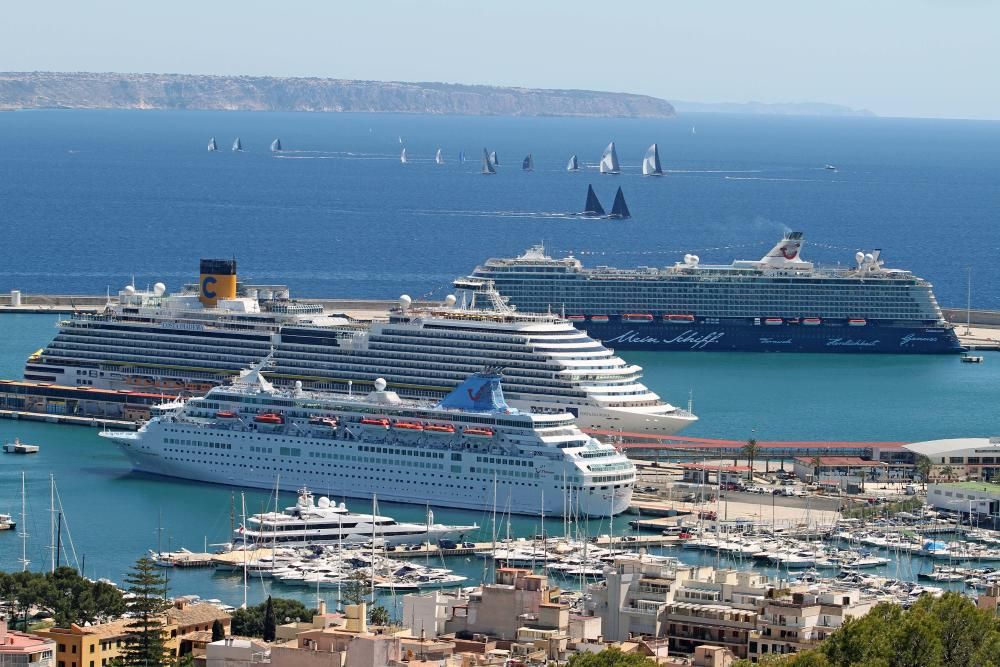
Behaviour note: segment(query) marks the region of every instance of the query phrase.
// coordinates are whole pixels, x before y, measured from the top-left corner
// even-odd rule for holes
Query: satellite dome
[[[330,505],[330,498],[323,496],[318,499],[317,503],[319,508],[324,509],[328,508]]]
[[[162,282],[156,282],[153,287],[153,291],[155,296],[162,296],[166,291],[166,285]]]
[[[871,263],[874,262],[874,255],[870,253],[865,253],[864,258],[867,263]]]
[[[697,265],[700,261],[700,257],[697,255],[691,255],[691,263],[695,265]]]
[[[408,295],[404,294],[399,297],[399,305],[404,309],[408,308],[412,303],[412,298]]]
[[[387,383],[384,378],[377,378],[374,383],[375,390],[380,392],[385,390]]]
[[[856,260],[859,264],[863,262],[865,258],[865,254],[863,252],[859,251],[858,251],[855,256]]]
[[[123,290],[124,294],[128,296],[130,296],[134,295],[136,291],[134,286],[130,285],[126,285]]]
[[[294,384],[294,389],[297,391],[301,391],[303,385],[301,380],[296,380]]]
[[[455,305],[457,301],[456,295],[452,294],[448,294],[445,298],[445,304],[450,307]]]

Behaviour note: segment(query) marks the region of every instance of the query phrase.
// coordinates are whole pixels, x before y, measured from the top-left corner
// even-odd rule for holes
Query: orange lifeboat
[[[237,416],[236,412],[227,410],[223,411],[218,411],[215,416],[220,419],[235,419]]]
[[[693,315],[687,314],[668,314],[664,316],[664,320],[670,322],[693,322],[695,318]]]
[[[423,431],[424,427],[422,424],[413,422],[397,422],[393,424],[393,428],[401,429],[406,430]]]
[[[360,421],[361,424],[366,425],[375,425],[385,427],[389,427],[390,424],[388,418],[377,418],[363,417]]]
[[[853,318],[848,320],[848,325],[854,327],[866,326],[866,320],[859,318]]]
[[[609,317],[606,315],[592,315],[590,318],[592,322],[605,323],[609,322]]]
[[[770,317],[764,319],[765,325],[771,326],[775,326],[783,324],[782,318]]]
[[[284,423],[284,419],[281,415],[274,413],[265,413],[256,416],[254,419],[256,422],[266,424],[279,425]]]
[[[486,428],[467,427],[463,429],[463,434],[466,435],[481,437],[492,437],[494,433],[492,429]]]
[[[626,322],[635,323],[649,323],[653,321],[653,315],[646,313],[627,313],[622,316],[622,320]]]
[[[584,321],[586,320],[586,316],[582,315],[568,315],[567,318],[568,320],[576,322],[579,321]]]
[[[802,320],[803,325],[808,326],[816,326],[821,324],[821,319],[817,317],[807,317]]]
[[[450,424],[427,424],[424,428],[425,432],[436,433],[451,434],[455,433],[455,427]]]

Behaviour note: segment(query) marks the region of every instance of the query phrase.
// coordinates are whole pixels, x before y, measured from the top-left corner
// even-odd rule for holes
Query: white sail
[[[576,154],[571,156],[567,165],[567,171],[579,171],[579,166]]]
[[[209,151],[217,151],[218,149],[216,141],[214,137],[211,137],[207,147],[208,152]]]
[[[401,163],[405,164],[408,162],[406,150],[404,146],[401,153],[400,158]]]
[[[442,155],[442,151],[439,147],[436,152],[435,158],[435,162],[438,164],[442,164],[444,163]]]
[[[643,175],[663,175],[663,171],[661,165],[659,157],[657,144],[653,143],[648,149],[643,159],[642,166]]]
[[[278,152],[282,151],[282,146],[280,140],[280,138],[276,138],[271,144],[270,148],[271,152]]]
[[[616,151],[614,142],[611,142],[605,150],[602,156],[600,164],[600,173],[605,174],[616,174],[620,173],[620,167]]]
[[[237,137],[234,142],[232,148],[233,151],[242,151],[242,145],[239,137]]]

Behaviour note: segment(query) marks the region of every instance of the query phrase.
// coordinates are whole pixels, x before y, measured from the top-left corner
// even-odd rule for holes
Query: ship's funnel
[[[219,299],[231,299],[236,297],[237,285],[236,263],[235,259],[228,260],[210,259],[202,259],[200,265],[200,293],[199,298],[204,307],[215,307]]]
[[[797,232],[793,231],[786,234],[783,239],[772,248],[762,260],[766,263],[775,263],[769,260],[778,260],[777,264],[782,262],[779,260],[794,261],[802,261],[800,257],[801,248],[804,241],[802,232]]]
[[[504,399],[501,384],[501,373],[499,368],[489,367],[468,377],[463,383],[459,385],[438,404],[440,408],[470,411],[501,412],[511,412]]]

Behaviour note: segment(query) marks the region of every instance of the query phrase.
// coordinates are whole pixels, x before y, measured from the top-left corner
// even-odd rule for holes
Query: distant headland
[[[611,92],[503,87],[438,83],[412,83],[313,78],[66,72],[0,72],[0,110],[56,108],[73,109],[179,109],[202,110],[323,112],[370,112],[479,115],[667,118],[676,115],[673,106],[667,101],[649,96]]]

